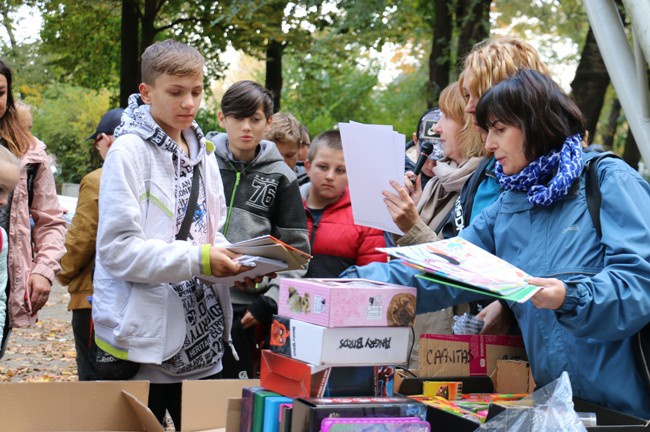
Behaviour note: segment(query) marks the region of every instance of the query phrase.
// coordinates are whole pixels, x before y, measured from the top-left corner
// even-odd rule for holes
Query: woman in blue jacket
[[[580,150],[585,128],[582,114],[575,104],[550,78],[531,70],[521,70],[514,76],[499,83],[482,96],[476,111],[478,125],[487,131],[486,149],[495,154],[497,179],[504,191],[495,203],[484,210],[460,236],[535,276],[528,282],[544,287],[527,302],[510,304],[521,329],[534,378],[538,385],[545,385],[567,371],[576,397],[639,417],[650,418],[650,391],[638,371],[633,354],[631,337],[650,321],[650,219],[650,185],[621,160],[606,158],[597,165],[602,199],[600,214],[602,237],[597,234],[587,207],[583,169],[586,155]],[[347,277],[364,277],[382,280],[390,276],[394,282],[418,287],[418,312],[422,313],[481,298],[467,291],[433,284],[414,277],[417,272],[397,261],[351,268]]]

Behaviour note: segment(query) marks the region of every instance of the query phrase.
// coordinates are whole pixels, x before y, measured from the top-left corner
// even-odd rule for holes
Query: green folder
[[[252,432],[262,432],[263,428],[264,412],[265,402],[265,398],[273,396],[276,397],[281,395],[275,392],[267,390],[261,390],[254,393],[253,412],[253,421]]]

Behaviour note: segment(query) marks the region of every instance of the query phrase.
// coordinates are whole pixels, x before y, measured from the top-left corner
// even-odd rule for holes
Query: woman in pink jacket
[[[7,286],[0,289],[6,289],[8,301],[5,335],[11,327],[24,327],[32,325],[37,321],[37,313],[47,302],[55,275],[60,269],[59,261],[64,252],[64,241],[66,226],[58,201],[53,175],[49,166],[49,160],[45,150],[45,144],[33,137],[29,131],[20,124],[11,90],[12,78],[11,71],[4,62],[0,61],[0,143],[21,159],[20,181],[16,187],[9,195],[9,205],[0,209],[0,225],[7,231],[9,243],[8,268],[9,281]],[[7,338],[5,337],[0,353],[2,355]],[[35,225],[31,227],[30,214]]]

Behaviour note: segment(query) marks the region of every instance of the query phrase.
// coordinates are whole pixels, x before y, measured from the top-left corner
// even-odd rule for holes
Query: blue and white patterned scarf
[[[567,194],[571,186],[582,171],[583,165],[581,139],[579,134],[566,138],[560,150],[555,150],[541,156],[527,165],[522,171],[510,176],[504,174],[502,165],[497,162],[495,168],[495,172],[500,185],[505,190],[515,190],[527,192],[529,203],[536,205],[548,206]]]

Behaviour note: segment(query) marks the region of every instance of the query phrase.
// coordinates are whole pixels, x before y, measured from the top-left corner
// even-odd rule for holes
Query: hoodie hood
[[[235,160],[232,153],[229,148],[228,143],[228,138],[227,133],[217,132],[209,132],[206,137],[215,144],[215,154],[221,159],[230,161],[237,169],[239,171],[249,165],[260,165],[272,163],[280,161],[284,162],[282,156],[274,143],[266,140],[261,140],[255,158],[249,162],[243,162]]]
[[[191,167],[198,163],[202,158],[201,153],[206,151],[206,141],[202,132],[195,120],[190,128],[182,131],[182,132],[189,144],[188,134],[194,132],[198,142],[198,151],[192,160],[190,159],[156,122],[151,115],[150,110],[150,106],[144,103],[139,93],[130,95],[127,108],[123,112],[120,125],[115,130],[114,135],[117,139],[120,135],[132,134],[136,135],[145,141],[149,142],[157,146],[162,150],[171,152],[183,171],[191,171]]]

